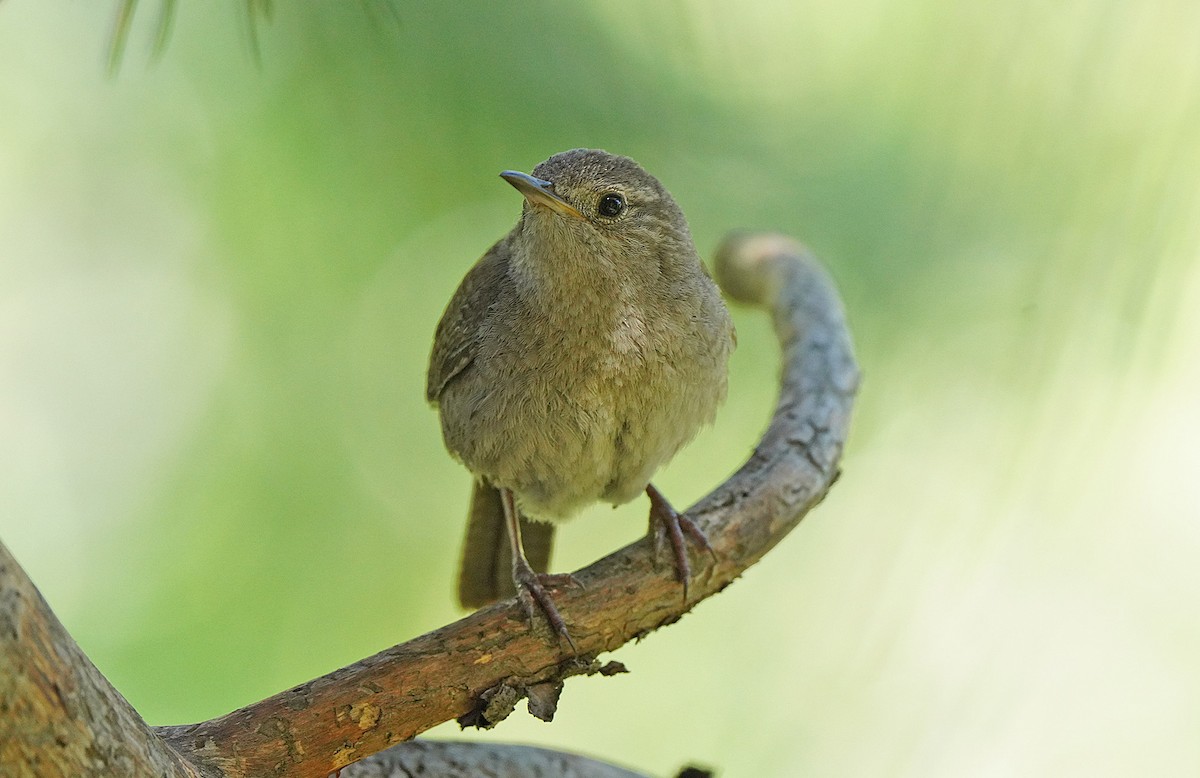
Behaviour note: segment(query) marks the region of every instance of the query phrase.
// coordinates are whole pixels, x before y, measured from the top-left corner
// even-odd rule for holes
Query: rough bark
[[[711,539],[715,555],[696,554],[690,600],[684,603],[669,560],[657,565],[651,540],[642,538],[574,574],[584,588],[559,591],[555,599],[581,653],[567,657],[546,629],[533,630],[515,599],[494,605],[447,626],[219,718],[197,724],[149,729],[77,648],[5,551],[0,583],[0,769],[28,764],[27,760],[55,758],[67,775],[244,776],[322,776],[364,759],[452,718],[477,726],[492,726],[526,697],[532,714],[551,719],[565,678],[575,674],[620,672],[619,663],[600,664],[595,657],[674,621],[705,598],[723,589],[783,538],[822,498],[835,480],[859,377],[840,303],[828,276],[800,245],[776,235],[733,236],[718,250],[717,275],[727,295],[769,309],[784,353],[780,397],[771,424],[748,462],[733,476],[686,512]],[[388,775],[389,760],[432,753],[430,744],[412,743],[346,771],[346,775]]]
[[[525,746],[471,742],[412,741],[377,754],[343,770],[338,778],[411,778],[416,775],[431,778],[646,778],[642,774],[572,754]]]
[[[181,759],[146,723],[95,667],[63,627],[5,546],[0,542],[0,776],[131,776],[150,775],[177,778],[194,778],[202,773]]]

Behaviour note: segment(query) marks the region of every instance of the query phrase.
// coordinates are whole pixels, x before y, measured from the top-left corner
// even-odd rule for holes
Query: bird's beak
[[[553,183],[524,173],[510,170],[502,172],[500,176],[517,189],[531,204],[546,207],[564,215],[579,219],[584,219],[583,214],[553,191]]]

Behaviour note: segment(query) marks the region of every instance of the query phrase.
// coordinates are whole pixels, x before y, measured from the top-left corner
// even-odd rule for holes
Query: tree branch
[[[0,542],[0,775],[36,776],[151,775],[173,778],[194,778],[200,774],[155,734],[83,653],[4,545]]]
[[[729,238],[717,253],[718,281],[732,298],[770,309],[784,356],[780,396],[772,422],[750,459],[736,474],[686,512],[710,537],[716,557],[698,556],[691,600],[684,603],[670,565],[656,566],[651,540],[641,539],[574,574],[585,588],[560,591],[555,598],[581,653],[567,658],[546,629],[532,630],[516,599],[496,604],[452,624],[224,716],[194,725],[155,728],[155,737],[59,627],[46,634],[7,628],[14,618],[7,579],[0,578],[0,684],[19,680],[12,697],[19,709],[31,699],[53,701],[52,683],[86,673],[89,705],[120,722],[112,732],[138,744],[148,775],[321,777],[456,717],[465,724],[490,726],[506,717],[520,699],[528,697],[531,714],[552,718],[564,678],[575,674],[621,672],[617,662],[602,666],[595,657],[678,619],[698,602],[724,588],[782,539],[823,497],[835,479],[859,378],[841,306],[829,277],[800,245],[777,235],[748,235]],[[0,750],[0,767],[49,749],[55,722],[71,722],[67,738],[76,748],[99,717],[73,709],[42,719],[44,705],[18,720],[43,729],[13,729],[20,742]],[[41,612],[42,620],[58,625],[31,585],[16,601]],[[31,641],[63,660],[44,668],[26,660]],[[384,769],[396,751],[376,757],[354,770]],[[65,771],[69,774],[144,774],[138,769],[111,772]],[[414,754],[429,744],[406,744]],[[0,736],[10,727],[4,715]]]
[[[342,771],[339,778],[410,778],[415,775],[431,778],[581,778],[648,778],[641,774],[573,754],[526,746],[472,742],[418,741],[404,743],[356,763]]]

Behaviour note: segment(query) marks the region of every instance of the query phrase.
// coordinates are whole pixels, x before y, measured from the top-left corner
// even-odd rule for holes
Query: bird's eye
[[[603,217],[613,218],[621,214],[625,207],[625,202],[622,196],[616,193],[607,193],[600,198],[597,208],[598,213]]]

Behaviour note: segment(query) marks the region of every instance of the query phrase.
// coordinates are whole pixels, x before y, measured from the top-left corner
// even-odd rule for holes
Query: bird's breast
[[[548,307],[509,309],[510,319],[492,334],[490,346],[471,369],[480,372],[471,396],[461,400],[471,406],[474,430],[463,430],[461,446],[451,446],[474,471],[515,492],[527,513],[541,519],[562,519],[597,499],[619,504],[637,497],[657,470],[712,417],[725,392],[725,347],[696,331],[694,313],[685,305],[662,308],[646,304],[627,290],[613,286],[585,301],[564,298]]]
[[[615,355],[643,354],[647,349],[649,331],[641,311],[631,306],[625,306],[619,312],[609,335],[609,340],[612,346],[612,350]]]

